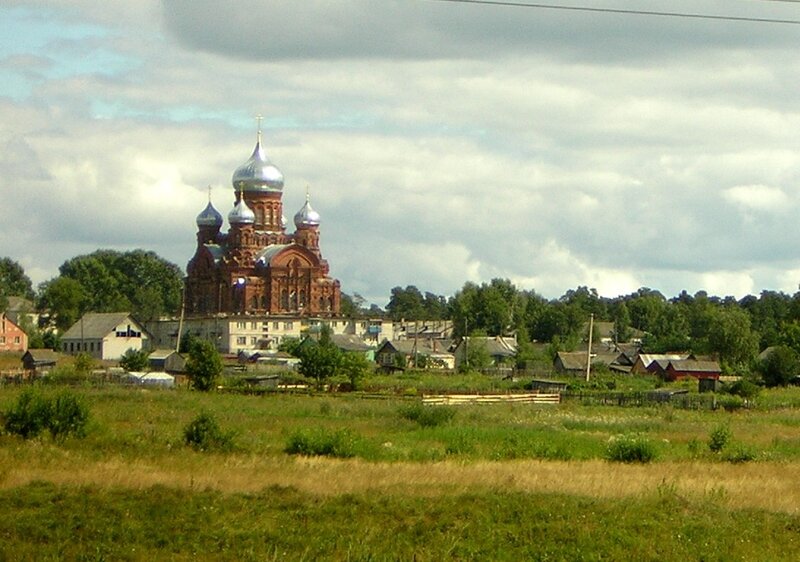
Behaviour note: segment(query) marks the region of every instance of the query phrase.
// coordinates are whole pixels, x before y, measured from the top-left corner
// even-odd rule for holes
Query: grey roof
[[[481,337],[474,336],[466,338],[468,345],[479,344],[485,345],[486,350],[491,357],[511,357],[515,355],[517,351],[517,345],[513,338],[503,337],[498,336],[492,337]]]
[[[174,354],[180,354],[174,349],[157,349],[148,354],[148,359],[158,360],[165,359]]]
[[[333,334],[331,337],[331,342],[338,348],[345,351],[356,351],[365,352],[374,348],[368,345],[359,337],[355,335],[343,334]]]
[[[669,362],[669,363],[675,371],[682,372],[702,372],[719,373],[721,372],[720,365],[715,361],[680,360],[674,360]]]
[[[50,349],[29,349],[23,357],[23,359],[27,356],[31,358],[34,363],[55,363],[61,355]]]
[[[409,355],[415,352],[427,355],[435,354],[444,355],[451,355],[443,345],[434,340],[420,339],[415,342],[414,339],[408,339],[404,340],[394,340],[392,341],[386,340],[379,346],[378,351],[393,351]]]
[[[67,330],[61,338],[65,340],[72,339],[91,338],[96,339],[105,337],[118,325],[124,322],[128,322],[135,325],[140,332],[142,330],[140,326],[131,316],[129,312],[114,312],[110,313],[87,313]]]

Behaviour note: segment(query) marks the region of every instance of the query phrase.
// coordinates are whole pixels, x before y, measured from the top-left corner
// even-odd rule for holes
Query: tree
[[[358,388],[360,384],[370,369],[370,362],[363,353],[357,352],[344,352],[341,357],[339,367],[339,373],[347,377],[353,389]]]
[[[0,296],[17,296],[32,300],[35,296],[31,280],[26,274],[22,266],[15,261],[7,257],[0,258]]]
[[[138,372],[146,370],[149,364],[148,357],[148,353],[144,350],[137,350],[130,348],[120,357],[119,366],[129,372]]]
[[[792,349],[782,345],[774,347],[760,363],[758,369],[762,376],[767,387],[786,386],[790,383],[792,379],[800,373],[800,355]]]
[[[110,250],[99,250],[91,254],[78,256],[67,261],[59,268],[60,276],[43,285],[40,291],[43,297],[40,302],[40,309],[49,308],[57,315],[64,312],[65,307],[57,296],[49,295],[52,286],[64,290],[59,285],[65,279],[71,280],[74,286],[71,291],[80,295],[79,311],[114,312],[130,311],[135,316],[144,320],[153,319],[164,313],[175,314],[179,312],[182,298],[182,274],[178,267],[151,252],[136,250],[122,253]]]
[[[196,340],[189,352],[189,356],[186,365],[186,370],[191,382],[192,388],[201,391],[208,391],[214,388],[216,381],[221,374],[223,369],[223,365],[221,357],[211,341],[205,340]]]
[[[341,353],[338,348],[330,344],[315,343],[305,346],[302,352],[300,363],[298,367],[299,372],[304,376],[316,379],[318,387],[322,385],[323,381],[335,375],[340,365],[341,357]]]
[[[741,309],[729,307],[721,307],[711,312],[711,321],[707,336],[708,348],[712,353],[717,353],[722,361],[731,366],[743,366],[753,359],[757,351],[758,341],[758,335],[751,330],[750,319],[749,315]]]
[[[417,320],[424,319],[425,313],[424,299],[422,294],[417,287],[410,285],[404,289],[398,285],[391,290],[391,297],[386,309],[392,320]]]
[[[50,312],[57,328],[61,332],[65,331],[76,322],[87,309],[87,296],[80,282],[68,277],[58,277],[44,283],[40,287],[40,296],[38,306],[39,310],[46,310]]]

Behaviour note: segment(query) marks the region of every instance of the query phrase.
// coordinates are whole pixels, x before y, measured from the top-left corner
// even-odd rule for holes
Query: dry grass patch
[[[40,480],[62,485],[87,485],[109,488],[145,489],[157,485],[187,489],[214,490],[226,493],[257,492],[271,486],[293,487],[304,492],[322,496],[376,492],[391,494],[430,496],[491,490],[534,493],[560,493],[587,497],[617,499],[653,494],[666,486],[674,493],[694,498],[710,494],[733,509],[752,508],[795,514],[800,510],[800,491],[794,475],[800,467],[800,463],[753,463],[741,465],[722,463],[663,462],[644,466],[616,464],[598,460],[579,462],[521,460],[502,462],[370,463],[359,460],[211,455],[188,453],[171,458],[132,462],[121,458],[93,461],[76,454],[45,452],[40,463],[33,459],[25,465],[9,464],[10,458],[0,458],[0,487],[9,489]]]

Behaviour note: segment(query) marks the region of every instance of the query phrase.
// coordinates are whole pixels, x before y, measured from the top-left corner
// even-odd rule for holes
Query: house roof
[[[387,352],[397,352],[409,355],[414,353],[415,351],[420,354],[443,356],[451,355],[444,344],[439,343],[435,340],[419,339],[415,342],[413,338],[409,340],[385,340],[379,347],[376,353]]]
[[[690,354],[644,354],[640,353],[637,360],[640,360],[644,367],[648,367],[655,361],[663,362],[663,366],[665,367],[669,361],[678,360],[684,360],[688,358]]]
[[[7,303],[6,312],[29,312],[34,310],[34,303],[31,301],[23,297],[15,296],[7,296]]]
[[[134,324],[139,328],[139,324],[132,319],[129,312],[114,312],[110,313],[87,313],[67,330],[61,339],[101,338],[107,336],[118,325],[124,322],[128,321]]]
[[[59,359],[60,355],[56,352],[50,349],[29,349],[23,356],[23,361],[25,357],[30,357],[34,363],[55,363]]]
[[[696,372],[719,373],[721,370],[719,364],[715,361],[682,360],[669,361],[668,369],[670,367],[674,370],[680,372]]]
[[[333,334],[331,337],[331,342],[338,348],[344,351],[352,351],[365,352],[374,348],[367,344],[358,336],[349,334]]]
[[[468,345],[475,344],[484,344],[489,355],[495,357],[499,356],[508,357],[516,355],[517,349],[517,344],[514,338],[497,336],[493,337],[472,336],[462,339],[462,344],[465,339]]]
[[[556,357],[561,360],[561,364],[565,370],[586,370],[586,362],[587,352],[583,351],[581,352],[557,352]],[[592,363],[593,365],[602,363],[608,365],[614,364],[619,354],[615,353],[592,353]]]
[[[148,359],[157,360],[161,360],[166,359],[173,354],[178,354],[178,352],[173,349],[157,349],[148,354]]]

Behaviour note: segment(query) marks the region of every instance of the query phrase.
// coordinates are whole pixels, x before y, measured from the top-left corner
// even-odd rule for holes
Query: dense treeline
[[[477,284],[468,282],[450,299],[422,291],[413,286],[393,288],[386,310],[392,319],[418,320],[445,318],[453,320],[456,335],[479,333],[499,335],[515,332],[521,342],[552,342],[560,349],[574,349],[586,337],[586,324],[591,314],[597,322],[612,322],[617,341],[627,341],[634,329],[644,333],[643,348],[647,352],[690,351],[699,354],[716,354],[730,371],[745,366],[762,350],[771,346],[785,346],[800,354],[800,292],[792,295],[774,291],[764,291],[758,296],[749,295],[741,299],[711,296],[703,291],[691,295],[684,291],[670,299],[654,289],[642,288],[631,294],[612,298],[602,297],[593,289],[582,286],[568,291],[559,298],[548,300],[535,292],[517,289],[509,280],[495,279],[488,283]]]
[[[749,295],[740,299],[711,296],[702,291],[691,295],[684,291],[671,299],[648,287],[616,298],[601,297],[595,289],[582,286],[571,289],[557,299],[546,299],[532,290],[521,290],[508,280],[495,278],[486,284],[467,283],[451,298],[420,290],[416,286],[394,287],[385,310],[375,305],[368,308],[360,295],[342,295],[342,314],[346,316],[388,316],[395,320],[451,319],[457,336],[478,333],[489,335],[516,334],[520,342],[547,342],[559,349],[573,349],[580,345],[586,334],[586,324],[591,314],[597,322],[612,322],[617,341],[627,341],[635,329],[643,333],[643,349],[648,352],[689,351],[700,354],[716,354],[730,371],[747,365],[759,351],[771,346],[782,346],[800,354],[800,292],[793,295],[774,291],[763,291],[759,296]],[[59,330],[67,329],[85,311],[130,311],[143,320],[179,312],[182,285],[180,268],[151,252],[140,250],[125,252],[99,250],[66,261],[59,269],[59,276],[41,284],[35,294],[31,282],[20,265],[7,258],[0,259],[0,306],[4,307],[8,296],[35,298],[37,309],[48,312]]]
[[[71,258],[60,266],[58,276],[39,285],[38,291],[34,293],[31,281],[19,264],[7,258],[0,259],[0,309],[5,309],[8,296],[19,296],[33,301],[36,310],[47,313],[53,326],[59,331],[65,331],[86,312],[131,312],[140,320],[148,320],[164,314],[176,314],[181,306],[182,274],[181,269],[150,251],[136,250],[125,252],[99,250],[89,254]],[[47,327],[22,326],[29,335],[31,347],[52,347],[54,332]]]

